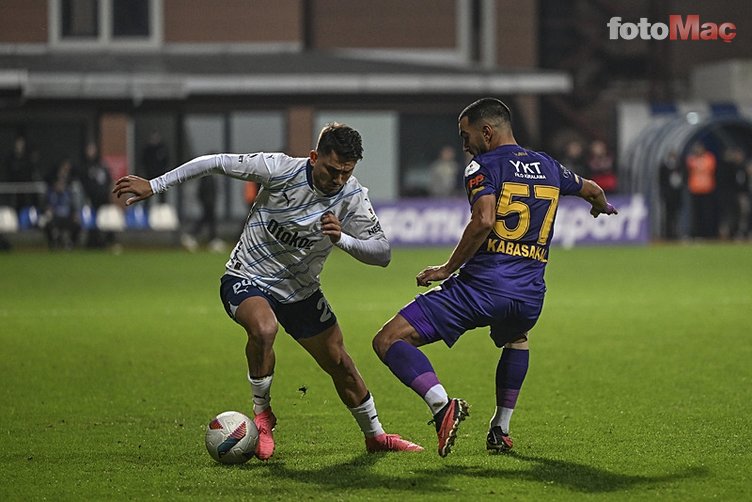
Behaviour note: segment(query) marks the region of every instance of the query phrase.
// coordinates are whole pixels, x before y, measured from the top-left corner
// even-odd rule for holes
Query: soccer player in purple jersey
[[[466,400],[449,397],[428,359],[417,347],[442,340],[450,347],[467,331],[482,326],[490,326],[490,335],[497,347],[503,348],[496,372],[496,412],[491,420],[486,445],[491,451],[505,451],[512,447],[508,426],[529,364],[528,334],[541,313],[545,291],[544,275],[559,197],[563,195],[577,195],[590,203],[592,216],[618,214],[598,185],[571,172],[545,153],[530,151],[517,145],[513,133],[509,108],[498,99],[484,98],[469,105],[459,116],[459,128],[464,150],[474,156],[465,171],[465,184],[471,209],[471,217],[458,244],[444,264],[425,268],[416,277],[418,286],[427,286],[436,281],[443,281],[440,285],[418,296],[382,327],[373,340],[374,350],[397,378],[423,398],[431,410],[438,435],[438,454],[443,457],[451,452],[460,422],[469,414]]]

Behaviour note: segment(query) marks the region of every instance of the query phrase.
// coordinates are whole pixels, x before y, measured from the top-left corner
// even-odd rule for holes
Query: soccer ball
[[[208,424],[205,436],[205,444],[210,455],[217,461],[223,464],[239,464],[247,462],[254,456],[258,438],[258,431],[254,422],[244,414],[234,411],[227,411],[218,415]]]

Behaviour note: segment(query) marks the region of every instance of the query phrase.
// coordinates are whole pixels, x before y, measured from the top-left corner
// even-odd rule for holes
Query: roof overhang
[[[191,56],[149,55],[112,56],[80,55],[76,56],[47,54],[41,57],[16,56],[0,62],[0,90],[16,89],[27,99],[75,99],[181,100],[196,96],[264,96],[293,95],[316,96],[366,95],[533,94],[568,93],[573,87],[571,76],[565,72],[533,69],[500,70],[382,63],[330,56],[280,55],[276,57],[228,55],[213,59],[201,55]]]

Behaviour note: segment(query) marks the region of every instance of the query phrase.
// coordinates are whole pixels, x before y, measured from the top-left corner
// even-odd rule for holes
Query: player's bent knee
[[[374,337],[372,341],[372,346],[376,354],[377,354],[382,361],[384,357],[389,348],[394,342],[388,335],[384,333],[384,328],[382,328]]]
[[[249,323],[249,325],[244,326],[248,337],[252,342],[259,344],[269,344],[273,342],[276,336],[278,329],[276,322],[272,323],[271,322],[261,323],[255,322],[257,323]]]
[[[242,302],[235,312],[234,318],[245,330],[251,342],[258,343],[273,341],[278,331],[278,324],[276,316],[266,300],[259,297],[250,297]]]
[[[416,347],[422,346],[425,342],[415,329],[405,318],[398,314],[383,326],[377,333],[372,341],[372,345],[377,355],[383,360],[390,347],[397,341],[403,341]]]
[[[385,331],[383,327],[373,339],[372,346],[379,358],[383,360],[390,347],[397,341],[403,339],[394,331]]]
[[[529,350],[529,345],[527,335],[527,331],[523,336],[513,341],[509,342],[504,345],[505,348],[508,348],[520,350]]]

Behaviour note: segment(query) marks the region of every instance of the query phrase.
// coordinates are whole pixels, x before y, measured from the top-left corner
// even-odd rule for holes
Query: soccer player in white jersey
[[[231,254],[221,281],[220,295],[227,314],[245,329],[248,337],[246,348],[255,422],[260,432],[256,456],[267,461],[274,452],[273,428],[277,422],[270,405],[270,392],[275,366],[274,341],[280,324],[316,361],[332,378],[336,391],[364,433],[367,451],[423,451],[422,447],[383,430],[371,395],[344,346],[343,336],[334,313],[320,289],[319,276],[328,255],[335,245],[365,263],[386,267],[391,257],[390,246],[369,201],[366,189],[351,175],[363,152],[360,133],[346,125],[334,123],[325,126],[308,158],[295,158],[279,153],[222,154],[198,157],[159,177],[149,180],[130,175],[118,179],[112,192],[118,195],[131,194],[125,205],[143,200],[193,178],[216,174],[259,183],[261,188],[248,217],[241,237]]]

